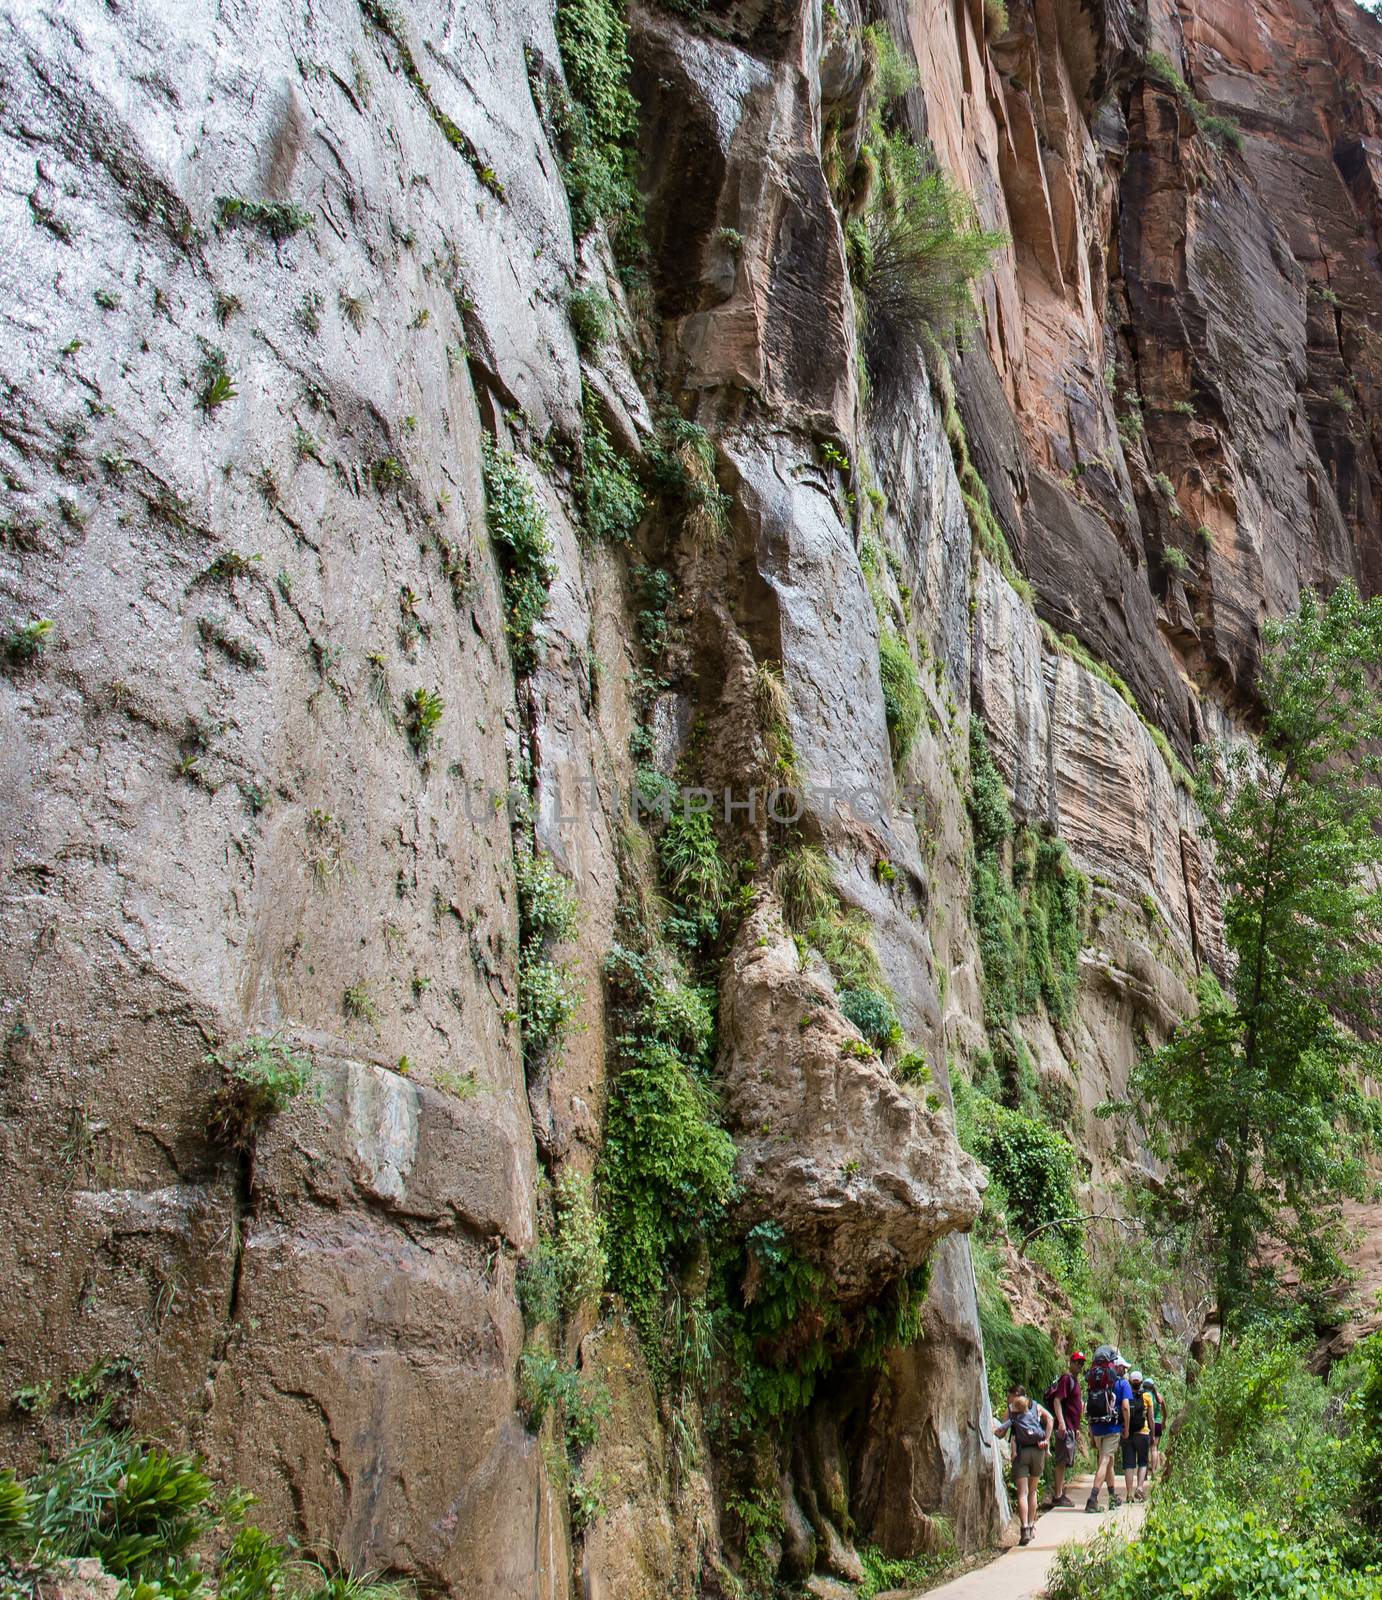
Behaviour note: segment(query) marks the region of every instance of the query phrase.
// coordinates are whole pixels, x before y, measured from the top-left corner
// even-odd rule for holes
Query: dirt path
[[[1058,1549],[1068,1543],[1081,1543],[1093,1539],[1103,1527],[1113,1524],[1126,1534],[1139,1526],[1146,1512],[1146,1505],[1124,1505],[1118,1512],[1092,1515],[1083,1510],[1092,1478],[1086,1476],[1075,1481],[1067,1490],[1076,1508],[1056,1510],[1038,1516],[1032,1544],[1024,1548],[1014,1547],[986,1566],[926,1593],[926,1600],[1026,1600],[1040,1594],[1046,1583],[1048,1571]]]

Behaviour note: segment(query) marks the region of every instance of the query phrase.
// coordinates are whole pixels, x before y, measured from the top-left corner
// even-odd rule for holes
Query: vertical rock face
[[[776,1546],[785,1573],[858,1576],[857,1542],[900,1554],[1001,1538],[1008,1515],[990,1424],[968,1231],[984,1185],[950,1121],[947,1078],[985,1048],[981,974],[969,912],[968,719],[980,714],[1019,817],[1059,834],[1096,887],[1072,1016],[1022,1019],[1039,1076],[1069,1094],[1097,1187],[1127,1167],[1093,1108],[1124,1089],[1139,1047],[1189,1010],[1198,970],[1223,967],[1212,877],[1176,763],[1198,738],[1248,724],[1260,625],[1312,584],[1381,585],[1382,26],[1346,1],[1012,2],[1001,26],[978,0],[629,6],[648,283],[625,288],[600,230],[578,238],[561,175],[562,135],[541,90],[563,79],[550,5],[243,7],[14,6],[0,25],[0,206],[6,335],[0,346],[1,763],[0,1347],[13,1384],[55,1382],[114,1354],[137,1361],[136,1425],[197,1449],[307,1543],[462,1597],[671,1596],[746,1556],[703,1416],[678,1410],[616,1304],[565,1328],[561,1356],[605,1383],[604,1510],[573,1519],[561,1465],[525,1418],[518,1264],[537,1247],[547,1179],[596,1172],[617,1049],[601,976],[634,894],[631,741],[647,686],[635,565],[659,559],[680,585],[673,672],[654,689],[657,763],[742,798],[766,759],[753,685],[775,674],[805,804],[790,827],[739,811],[727,828],[753,907],[720,951],[717,1093],[737,1148],[737,1222],[774,1221],[851,1315],[930,1265],[920,1338],[838,1372],[784,1434]],[[880,17],[918,59],[907,114],[1008,244],[985,280],[949,395],[940,367],[867,407],[844,234],[821,159],[830,128],[854,130],[872,70],[861,27]],[[592,411],[624,456],[644,458],[661,401],[709,431],[727,533],[698,543],[651,512],[634,555],[578,531]],[[842,908],[866,920],[899,1017],[933,1084],[901,1085],[840,1010],[840,984],[785,931],[769,860],[788,840],[828,856]],[[520,930],[512,812],[575,888],[581,916],[561,955],[581,982],[580,1014],[559,1058],[525,1066],[518,1027]],[[553,543],[538,664],[515,678],[482,474],[486,438],[523,458]],[[211,1136],[227,1053],[255,1037],[312,1057],[314,1085],[242,1151]],[[878,653],[885,610],[922,668],[920,730],[896,766]],[[977,548],[956,463],[963,441],[1032,594]],[[567,308],[578,287],[609,296],[619,332],[578,351]],[[10,1412],[5,1448],[31,1460],[33,1429]],[[420,722],[420,690],[443,701],[435,733]]]

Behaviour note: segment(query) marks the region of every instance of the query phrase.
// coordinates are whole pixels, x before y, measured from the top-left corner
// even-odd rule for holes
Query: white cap
[[[1130,1374],[1129,1381],[1132,1383],[1141,1383],[1143,1380],[1143,1375],[1138,1371],[1133,1370]]]

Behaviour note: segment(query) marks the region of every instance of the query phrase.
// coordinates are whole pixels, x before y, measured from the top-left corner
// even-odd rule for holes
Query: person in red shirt
[[[1074,1465],[1083,1405],[1080,1377],[1087,1358],[1080,1351],[1073,1351],[1069,1358],[1069,1369],[1058,1377],[1046,1393],[1045,1401],[1055,1418],[1055,1427],[1051,1450],[1054,1479],[1052,1500],[1047,1508],[1073,1508],[1073,1503],[1064,1491],[1067,1472]]]

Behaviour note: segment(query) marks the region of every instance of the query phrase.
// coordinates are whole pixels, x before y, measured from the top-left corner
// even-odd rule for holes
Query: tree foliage
[[[1132,1088],[1154,1142],[1172,1163],[1169,1208],[1200,1219],[1216,1273],[1222,1318],[1232,1326],[1248,1306],[1268,1245],[1276,1245],[1307,1282],[1326,1284],[1338,1273],[1339,1198],[1362,1190],[1361,1142],[1379,1121],[1361,1079],[1382,1060],[1375,1038],[1382,1021],[1382,790],[1376,784],[1382,708],[1376,685],[1382,662],[1382,599],[1365,603],[1350,582],[1324,600],[1308,594],[1294,618],[1267,627],[1260,687],[1264,723],[1257,744],[1199,751],[1198,797],[1213,842],[1234,979],[1231,996],[1207,979],[1200,1013],[1137,1067]]]

